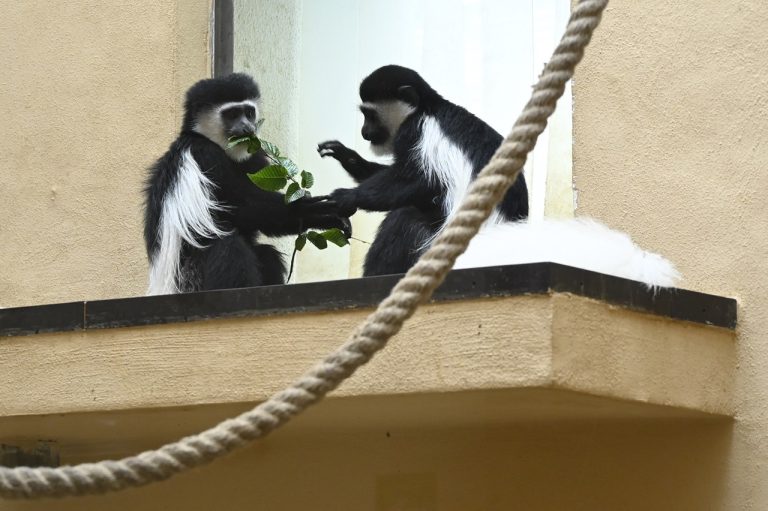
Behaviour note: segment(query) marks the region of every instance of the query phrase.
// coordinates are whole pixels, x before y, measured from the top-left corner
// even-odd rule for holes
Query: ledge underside
[[[726,418],[692,410],[605,398],[572,391],[550,388],[527,388],[388,396],[333,397],[312,408],[286,426],[281,435],[320,435],[366,431],[396,434],[448,429],[483,428],[495,429],[534,423],[546,424],[593,421],[604,421],[673,420],[720,421]],[[117,411],[10,417],[0,418],[0,438],[3,444],[32,447],[40,440],[53,441],[63,463],[77,463],[124,456],[156,447],[184,436],[196,433],[250,409],[253,403],[229,403],[186,407],[141,409]]]
[[[731,395],[735,357],[732,331],[640,313],[571,294],[556,294],[474,299],[426,304],[386,348],[333,394],[342,397],[423,395],[551,388],[634,403],[640,406],[655,405],[719,415],[732,414]],[[336,348],[369,311],[343,310],[330,313],[309,313],[63,333],[8,338],[0,342],[0,367],[4,367],[0,388],[0,417],[184,407],[259,402],[282,389],[309,367]]]

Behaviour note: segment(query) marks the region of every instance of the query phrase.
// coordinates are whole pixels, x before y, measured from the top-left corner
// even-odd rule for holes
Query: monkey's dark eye
[[[376,110],[373,109],[368,106],[364,105],[360,106],[360,108],[361,114],[363,114],[365,119],[376,120],[378,116]]]
[[[246,108],[245,106],[245,114],[248,120],[250,121],[254,121],[256,116],[255,108],[251,106],[247,106]]]
[[[228,108],[230,109],[223,110],[221,113],[222,116],[227,119],[232,120],[236,119],[240,114],[239,109],[235,108]]]

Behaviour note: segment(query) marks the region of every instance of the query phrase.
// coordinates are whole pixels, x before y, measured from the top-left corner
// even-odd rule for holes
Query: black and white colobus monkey
[[[471,181],[490,159],[503,140],[502,136],[487,124],[463,108],[444,99],[416,71],[400,66],[390,65],[379,68],[363,80],[360,86],[361,110],[364,116],[361,136],[370,143],[373,154],[394,156],[393,165],[382,165],[364,160],[360,155],[337,141],[324,142],[318,145],[319,155],[334,157],[359,184],[355,189],[336,189],[331,195],[342,211],[350,212],[358,209],[390,212],[380,226],[364,264],[364,276],[405,272],[413,265],[422,250],[428,246],[444,226],[447,218],[455,212]],[[521,173],[489,221],[494,222],[519,220],[528,216],[528,200],[526,183]]]
[[[251,77],[243,74],[233,74],[225,77],[199,81],[188,90],[181,133],[168,150],[151,168],[146,186],[145,239],[150,265],[148,294],[162,294],[285,283],[285,266],[282,256],[273,246],[256,242],[258,234],[275,235],[292,234],[309,227],[326,228],[334,227],[347,228],[349,222],[336,215],[337,209],[332,202],[299,201],[286,206],[282,194],[262,190],[252,184],[246,174],[268,165],[264,152],[250,155],[243,146],[227,149],[228,137],[254,134],[259,117],[259,88]]]

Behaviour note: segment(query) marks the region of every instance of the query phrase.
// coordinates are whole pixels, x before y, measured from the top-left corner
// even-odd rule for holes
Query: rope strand
[[[105,493],[165,480],[177,474],[209,462],[268,434],[323,398],[374,356],[442,282],[454,263],[520,173],[528,154],[547,125],[547,121],[591,38],[608,0],[581,0],[574,8],[562,39],[533,89],[532,96],[514,126],[493,157],[471,185],[460,209],[431,247],[396,285],[391,292],[355,331],[348,341],[288,387],[253,409],[198,434],[128,458],[54,468],[0,467],[0,496],[7,498],[42,498]]]

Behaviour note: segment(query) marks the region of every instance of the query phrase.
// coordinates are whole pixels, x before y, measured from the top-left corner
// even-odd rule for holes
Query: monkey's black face
[[[382,123],[377,111],[373,108],[363,105],[360,109],[364,116],[364,123],[361,132],[362,138],[374,145],[381,145],[386,144],[390,137],[389,130]]]
[[[361,132],[362,137],[370,142],[372,152],[378,156],[391,155],[394,149],[394,140],[402,124],[416,109],[412,106],[400,100],[391,100],[387,101],[367,102],[362,104],[360,109],[364,116],[364,122]]]
[[[241,103],[224,108],[220,110],[221,122],[227,137],[238,137],[256,135],[256,106],[249,103]]]
[[[255,135],[259,124],[260,115],[257,98],[242,101],[225,103],[208,108],[198,113],[194,118],[194,131],[198,132],[217,144],[233,159],[237,161],[242,161],[250,157],[246,144],[228,148],[228,138]]]

